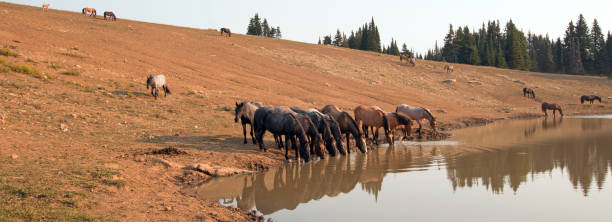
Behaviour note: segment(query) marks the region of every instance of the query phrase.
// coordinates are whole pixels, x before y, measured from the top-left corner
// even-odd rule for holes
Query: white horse
[[[171,94],[170,90],[169,89],[166,84],[165,76],[162,74],[158,74],[154,75],[150,75],[147,79],[147,88],[148,90],[150,85],[151,87],[151,93],[157,100],[157,98],[159,94],[159,88],[163,88],[164,92],[165,92],[164,96],[165,98],[167,94]]]
[[[426,118],[429,122],[430,126],[435,133],[436,131],[436,120],[428,109],[421,107],[412,107],[405,104],[400,104],[396,109],[396,113],[401,113],[407,115],[410,119],[415,121],[418,123],[419,127],[417,130],[418,134],[419,132],[419,137],[421,137],[421,131],[422,127],[421,120]],[[405,133],[404,137],[406,137],[406,132],[403,133]]]

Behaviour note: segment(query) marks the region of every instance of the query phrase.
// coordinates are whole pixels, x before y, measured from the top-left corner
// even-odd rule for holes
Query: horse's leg
[[[247,144],[246,129],[246,123],[244,122],[242,122],[243,132],[244,138],[244,140],[243,144]],[[252,137],[252,134],[251,135]]]
[[[285,136],[285,144],[286,142],[285,147],[286,147],[285,152],[286,150],[285,154],[285,158],[288,160],[289,159],[288,152],[289,148],[287,147],[290,147],[290,139]]]
[[[417,130],[418,134],[419,132],[419,137],[422,137],[422,130],[421,132],[422,128],[421,120],[419,120],[421,119],[417,120],[418,125],[419,123],[419,128]]]
[[[377,127],[372,126],[372,128],[371,126],[373,132],[372,132],[374,140],[374,142],[377,146],[378,144],[378,138],[379,132],[378,134],[379,128]]]
[[[155,87],[155,99],[159,98],[158,97],[158,93],[159,91],[157,87]]]
[[[366,140],[367,138],[368,140],[368,127],[366,125],[362,125],[362,131],[364,132]]]
[[[250,133],[252,140],[253,144],[256,144],[256,141],[254,137],[254,133],[253,124],[250,124]]]
[[[346,134],[346,140],[347,146],[346,144],[347,150],[347,151],[350,155],[350,149],[351,151],[350,146],[350,136],[348,132]]]
[[[265,132],[265,130],[259,130],[255,132],[256,134],[257,139],[259,146],[260,150],[265,150],[264,148],[263,135]]]
[[[293,150],[294,149],[296,156],[296,160],[299,160],[299,155],[300,157],[299,153],[298,148],[296,144],[296,138],[293,136],[290,137],[291,141]],[[290,149],[289,148],[287,145],[286,150]],[[285,140],[288,140],[288,138],[285,138]]]

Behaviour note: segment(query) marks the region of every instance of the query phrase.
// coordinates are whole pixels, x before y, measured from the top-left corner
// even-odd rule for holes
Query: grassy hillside
[[[175,164],[205,163],[214,166],[257,171],[282,164],[285,160],[277,149],[262,154],[252,145],[242,145],[241,126],[233,122],[233,105],[235,101],[254,100],[270,105],[288,105],[306,108],[334,104],[348,111],[360,104],[377,105],[390,112],[400,103],[429,107],[445,128],[454,127],[490,119],[538,115],[540,101],[561,103],[567,113],[608,113],[612,111],[608,97],[612,96],[612,81],[603,78],[535,73],[483,67],[455,65],[455,73],[443,72],[443,63],[419,60],[415,68],[400,63],[398,57],[341,48],[235,34],[230,38],[220,36],[216,30],[201,30],[123,20],[112,22],[68,12],[0,3],[0,42],[5,53],[0,53],[0,147],[0,219],[17,218],[38,220],[48,218],[141,220],[150,216],[159,220],[194,220],[200,218],[219,220],[248,220],[252,215],[180,194],[179,186],[205,178],[209,175],[180,170]],[[165,73],[172,95],[154,101],[145,88],[145,79],[151,73]],[[598,94],[604,98],[604,105],[579,105],[579,95]],[[169,146],[184,148],[187,155],[153,155],[150,151]],[[535,88],[537,100],[521,97],[524,86]],[[449,85],[442,82],[453,79]]]

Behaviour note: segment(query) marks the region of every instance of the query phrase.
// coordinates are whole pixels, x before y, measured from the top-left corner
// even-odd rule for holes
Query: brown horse
[[[413,68],[416,64],[416,59],[413,57],[409,55],[401,54],[400,57],[400,62],[403,62],[401,61],[406,60],[407,64],[409,64],[413,66]]]
[[[444,68],[447,73],[455,72],[454,71],[454,67],[451,65],[445,65]]]
[[[279,106],[275,107],[273,111],[277,113],[290,114],[294,115],[299,121],[305,132],[307,136],[311,154],[317,154],[321,159],[325,159],[325,148],[323,144],[323,140],[318,130],[318,127],[314,125],[312,121],[309,116],[303,113],[298,113],[292,110],[286,106]],[[282,140],[279,136],[279,142],[282,143]],[[287,149],[289,147],[284,147]]]
[[[248,123],[251,127],[250,133],[252,140],[253,144],[256,144],[256,140],[254,136],[254,126],[253,128],[254,121],[254,117],[255,111],[259,108],[263,106],[261,103],[257,102],[243,102],[239,104],[236,101],[235,114],[235,121],[236,123],[240,120],[242,124],[243,130],[244,140],[244,144],[247,144],[247,137],[246,126]]]
[[[226,27],[220,29],[221,36],[223,36],[223,33],[227,33],[228,37],[231,37],[231,32],[229,28],[224,28]]]
[[[523,88],[523,92],[524,96],[526,96],[528,98],[534,98],[535,100],[535,93],[533,89],[529,88]]]
[[[553,110],[553,117],[556,117],[556,111],[558,110],[562,117],[563,115],[563,113],[561,108],[558,104],[550,103],[543,102],[541,106],[542,111],[544,112],[546,117],[548,116],[547,111],[548,110]]]
[[[105,11],[104,14],[104,20],[108,19],[107,18],[108,16],[110,20],[115,21],[116,21],[116,17],[114,13],[110,11]]]
[[[42,7],[43,11],[47,11],[49,8],[50,4],[48,2],[47,4],[43,4]]]
[[[388,142],[391,147],[394,146],[394,131],[401,126],[403,126],[404,130],[404,132],[408,132],[408,136],[410,133],[412,127],[412,123],[410,119],[408,116],[401,113],[393,112],[386,112],[384,116],[386,120],[385,122],[384,120],[384,127],[385,133],[387,136]],[[407,135],[404,135],[402,139],[407,139]]]
[[[350,138],[349,134],[351,134],[356,141],[356,145],[362,153],[366,153],[367,151],[366,143],[365,139],[362,134],[356,121],[346,112],[339,110],[337,106],[331,105],[327,105],[318,111],[330,116],[337,122],[339,127],[342,134],[345,134],[347,144],[346,148],[348,153],[350,153],[350,143],[349,138]]]
[[[82,9],[82,14],[83,14],[87,15],[89,12],[90,16],[95,17],[96,17],[96,13],[97,14],[95,9],[93,8],[89,8],[87,7]]]
[[[370,106],[370,107],[363,105],[359,105],[354,109],[355,121],[362,126],[363,131],[367,140],[368,138],[368,127],[371,127],[373,136],[374,143],[378,145],[378,129],[384,127],[385,113],[382,109],[376,106]],[[389,135],[385,134],[388,141]]]
[[[591,105],[592,103],[593,105],[594,100],[598,100],[601,104],[601,97],[594,95],[590,95],[588,96],[585,95],[581,96],[581,104],[584,104],[585,101],[589,101]]]

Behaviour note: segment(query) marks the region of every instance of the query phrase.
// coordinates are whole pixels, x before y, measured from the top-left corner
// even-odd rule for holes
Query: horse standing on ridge
[[[523,93],[525,97],[526,95],[526,97],[535,99],[535,93],[533,89],[529,88],[523,88]]]
[[[50,6],[50,5],[48,2],[47,4],[43,4],[42,7],[43,11],[48,11],[48,10]]]
[[[454,71],[454,67],[451,65],[445,65],[444,68],[447,73],[455,72]]]
[[[164,91],[164,97],[171,93],[169,89],[166,84],[165,76],[162,74],[157,74],[155,75],[150,75],[147,79],[146,84],[147,82],[147,88],[148,90],[150,85],[151,87],[151,93],[157,100],[159,93],[159,88],[162,88]]]
[[[82,9],[82,14],[87,15],[89,12],[90,16],[91,16],[95,18],[97,14],[95,9],[93,8],[89,8],[87,7]]]
[[[404,60],[406,60],[407,64],[409,64],[413,66],[413,68],[416,64],[416,59],[413,57],[409,55],[401,54],[400,57],[400,63]]]
[[[108,16],[110,20],[115,21],[116,21],[116,17],[114,13],[110,11],[105,11],[104,14],[104,20],[108,19],[107,18]]]
[[[224,32],[225,33],[229,36],[227,37],[231,37],[231,32],[229,28],[224,28],[226,27],[220,29],[220,31],[222,37]]]

